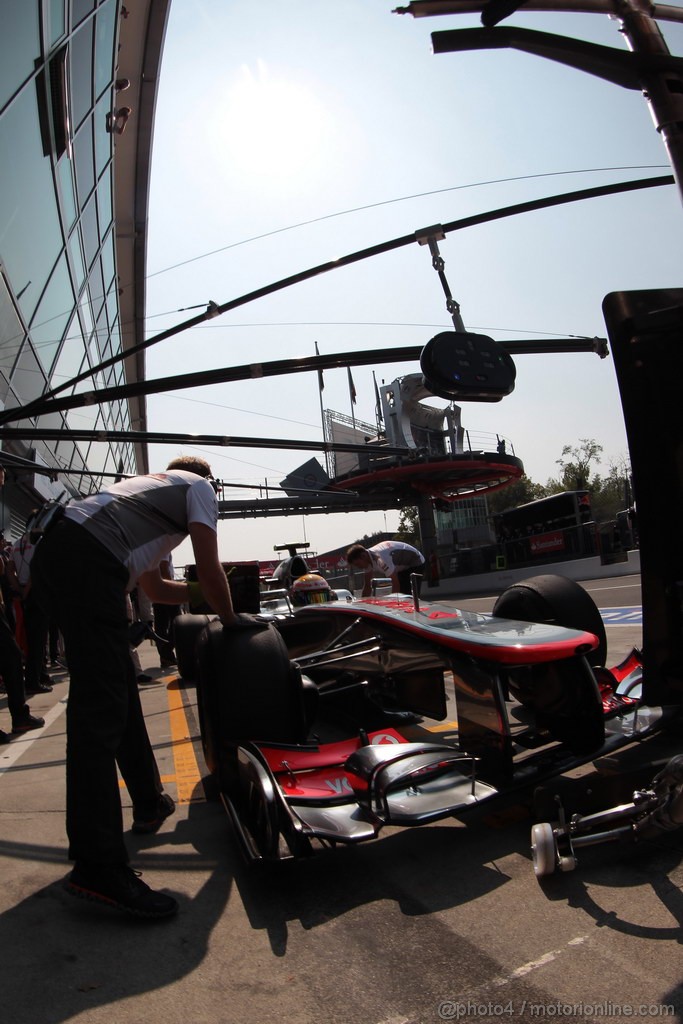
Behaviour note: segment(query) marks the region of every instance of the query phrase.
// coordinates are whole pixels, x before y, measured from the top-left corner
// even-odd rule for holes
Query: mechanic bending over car
[[[126,595],[138,583],[155,603],[195,605],[199,600],[198,587],[226,627],[241,628],[255,625],[248,617],[235,615],[228,583],[219,558],[217,540],[218,505],[210,465],[202,459],[184,455],[169,462],[166,472],[128,478],[99,493],[67,504],[60,518],[50,524],[37,546],[32,565],[33,592],[43,607],[55,616],[63,636],[70,679],[67,719],[66,783],[67,789],[66,826],[73,868],[64,885],[68,892],[146,918],[168,917],[179,909],[175,898],[149,888],[128,864],[117,770],[117,763],[133,803],[133,832],[154,833],[175,809],[174,801],[162,789],[158,768],[147,732],[129,650]],[[163,579],[158,566],[189,533],[195,555],[199,584]]]
[[[365,570],[364,583],[361,597],[371,596],[372,582],[373,577],[386,577],[392,580],[392,592],[411,594],[411,575],[415,573],[420,574],[424,572],[425,560],[421,552],[409,544],[398,541],[383,541],[369,548],[356,544],[349,548],[346,555],[349,565]]]

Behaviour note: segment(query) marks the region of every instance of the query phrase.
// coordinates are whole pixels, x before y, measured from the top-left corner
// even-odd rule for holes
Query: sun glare
[[[243,66],[238,80],[229,88],[219,120],[220,146],[229,163],[229,170],[247,175],[252,179],[275,179],[283,182],[289,179],[306,177],[320,169],[325,147],[329,144],[328,120],[323,105],[308,87],[284,77],[272,76],[264,63],[259,62],[255,71]]]

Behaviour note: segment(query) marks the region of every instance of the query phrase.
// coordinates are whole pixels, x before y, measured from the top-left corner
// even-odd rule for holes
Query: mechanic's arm
[[[397,593],[400,591],[400,584],[398,575],[397,571],[390,576],[392,583],[392,592]]]
[[[225,624],[232,624],[238,620],[233,608],[229,585],[218,555],[216,534],[210,527],[200,523],[190,523],[189,528],[197,569],[198,580],[204,599]],[[138,582],[153,602],[173,605],[188,604],[190,600],[190,590],[187,582],[173,581],[163,578],[161,568],[158,567],[140,575]]]
[[[373,566],[371,566],[365,570],[364,580],[364,584],[361,596],[363,597],[367,597],[371,596],[372,588]]]
[[[196,563],[198,580],[205,599],[224,624],[230,625],[240,621],[233,608],[229,584],[218,554],[217,535],[212,528],[203,523],[193,522],[188,526]]]
[[[188,589],[186,583],[178,581],[171,581],[163,577],[159,567],[141,574],[138,583],[152,602],[162,604],[177,605],[188,602]]]

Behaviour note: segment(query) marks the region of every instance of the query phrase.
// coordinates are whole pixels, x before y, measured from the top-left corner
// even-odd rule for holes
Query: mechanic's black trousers
[[[55,617],[63,637],[70,682],[67,715],[67,826],[70,859],[102,865],[123,864],[128,858],[123,838],[123,821],[117,770],[118,765],[137,813],[151,811],[162,788],[157,767],[145,725],[129,647],[126,602],[127,569],[80,525],[63,518],[41,539],[32,562],[32,591],[44,609]]]

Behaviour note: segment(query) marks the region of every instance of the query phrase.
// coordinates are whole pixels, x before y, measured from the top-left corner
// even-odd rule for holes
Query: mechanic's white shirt
[[[395,541],[383,541],[367,549],[373,563],[373,569],[389,577],[395,573],[411,568],[418,568],[424,564],[424,560],[420,552],[415,548],[403,542]]]
[[[132,590],[141,574],[157,567],[187,535],[192,522],[202,523],[217,531],[218,510],[216,494],[208,480],[190,472],[174,469],[162,473],[139,476],[119,482],[107,490],[68,504],[64,516],[84,527],[127,567],[129,574],[128,589]]]
[[[30,538],[30,533],[25,533],[12,547],[10,557],[14,565],[18,582],[21,587],[26,587],[30,581],[30,566],[33,555],[35,551],[35,547]]]

